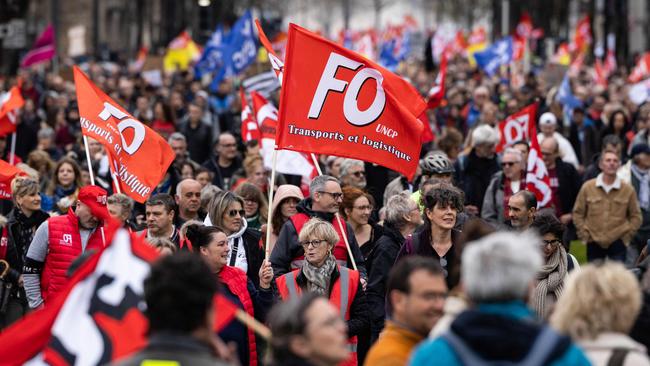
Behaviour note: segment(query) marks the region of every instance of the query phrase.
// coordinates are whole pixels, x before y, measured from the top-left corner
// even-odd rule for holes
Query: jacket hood
[[[313,217],[317,217],[331,223],[334,219],[335,214],[327,212],[313,211],[312,206],[312,199],[313,198],[309,197],[299,202],[297,206],[297,212],[305,214],[311,218]]]
[[[238,232],[233,233],[228,236],[228,241],[231,242],[231,240],[238,238],[240,238],[246,230],[248,225],[248,224],[247,220],[243,219],[242,220],[242,226]]]
[[[276,209],[280,206],[280,204],[284,199],[293,197],[301,201],[305,199],[299,187],[288,184],[280,185],[274,194],[272,205],[271,217],[274,217]]]

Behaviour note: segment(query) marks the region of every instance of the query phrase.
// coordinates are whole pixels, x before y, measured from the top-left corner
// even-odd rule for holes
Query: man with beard
[[[352,159],[348,159],[343,160],[340,166],[340,175],[341,185],[344,187],[349,186],[363,190],[365,189],[367,184],[365,172],[364,162],[360,160]]]
[[[86,186],[80,189],[74,211],[71,207],[67,214],[50,218],[38,227],[30,245],[23,268],[24,286],[29,305],[31,309],[39,308],[60,291],[64,289],[68,280],[66,273],[73,260],[85,251],[92,250],[98,250],[106,245],[102,228],[103,221],[109,219],[109,214],[106,206],[107,198],[107,192],[102,188],[95,186]]]
[[[529,228],[532,223],[537,211],[537,201],[535,196],[536,195],[529,191],[523,190],[511,196],[508,202],[508,213],[511,226],[516,230],[523,231]]]
[[[389,308],[392,313],[377,341],[370,350],[365,361],[365,365],[389,365],[406,364],[414,347],[424,339],[442,316],[447,292],[447,288],[443,271],[439,263],[431,258],[412,256],[399,261],[391,271],[387,284],[387,292],[389,304]]]

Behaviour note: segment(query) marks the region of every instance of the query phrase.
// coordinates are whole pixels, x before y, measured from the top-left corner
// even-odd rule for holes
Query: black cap
[[[633,146],[631,152],[631,157],[634,157],[639,154],[650,154],[650,147],[648,144],[644,143],[640,143]]]

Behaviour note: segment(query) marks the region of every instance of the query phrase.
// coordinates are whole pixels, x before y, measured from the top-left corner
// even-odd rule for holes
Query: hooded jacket
[[[248,278],[252,281],[256,288],[259,288],[259,271],[265,256],[264,249],[260,243],[261,232],[253,229],[248,229],[246,220],[242,220],[242,226],[238,232],[233,233],[228,236],[228,242],[230,249],[228,265],[235,266],[245,271]],[[233,256],[237,256],[242,247],[244,251],[247,265],[244,267],[235,264]]]
[[[295,198],[300,201],[305,199],[299,187],[292,185],[286,184],[284,185],[280,185],[274,195],[272,204],[272,208],[271,217],[275,217],[277,209],[281,209],[280,205],[282,201],[288,198]],[[272,249],[279,237],[274,232],[274,227],[267,228],[271,231],[271,236],[269,245]],[[279,231],[282,228],[278,228]]]

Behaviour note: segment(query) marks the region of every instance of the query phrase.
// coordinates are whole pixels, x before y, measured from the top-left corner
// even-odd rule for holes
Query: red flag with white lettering
[[[375,163],[397,171],[411,179],[415,173],[421,146],[419,142],[424,126],[418,118],[427,106],[415,88],[402,78],[360,55],[291,23],[289,30],[289,39],[287,47],[277,138],[278,148],[298,151],[319,153],[359,159]]]
[[[247,102],[243,88],[240,88],[240,92],[241,106],[242,109],[241,114],[241,136],[244,143],[248,142],[252,140],[260,141],[260,132],[258,124],[254,116],[250,107]]]
[[[260,127],[261,136],[260,151],[263,158],[266,169],[272,169],[272,155],[276,145],[276,136],[278,121],[278,110],[274,105],[257,92],[254,91],[251,93],[255,115]],[[276,171],[285,174],[289,174],[298,175],[303,177],[302,181],[308,184],[313,177],[317,175],[317,171],[313,164],[312,160],[305,154],[300,152],[285,150],[279,150],[276,162]]]
[[[528,156],[528,163],[526,180],[527,190],[533,192],[536,196],[538,204],[538,209],[548,207],[552,204],[552,190],[550,184],[550,179],[548,171],[542,158],[541,151],[538,141],[535,123],[531,120],[529,124],[530,148]]]
[[[16,132],[16,117],[17,109],[22,108],[25,103],[18,86],[13,86],[8,92],[0,93],[0,136],[7,135]]]
[[[530,129],[529,124],[535,124],[537,109],[537,102],[530,105],[525,107],[513,114],[509,116],[504,120],[499,123],[499,127],[501,138],[500,142],[497,146],[496,151],[499,152],[512,145],[519,140],[528,140],[532,137],[529,134]]]
[[[74,75],[81,125],[83,134],[100,142],[106,149],[113,163],[109,166],[116,177],[122,192],[141,203],[145,201],[163,178],[175,156],[173,151],[165,139],[133,117],[91,82],[81,70],[75,66]]]
[[[24,171],[12,165],[5,161],[0,159],[0,199],[8,200],[12,198],[11,183],[16,176],[21,175],[27,175]]]
[[[447,64],[448,52],[443,51],[439,71],[437,76],[435,80],[434,86],[429,90],[427,104],[429,109],[433,109],[438,107],[441,103],[444,97],[445,93],[445,84],[447,69]]]

